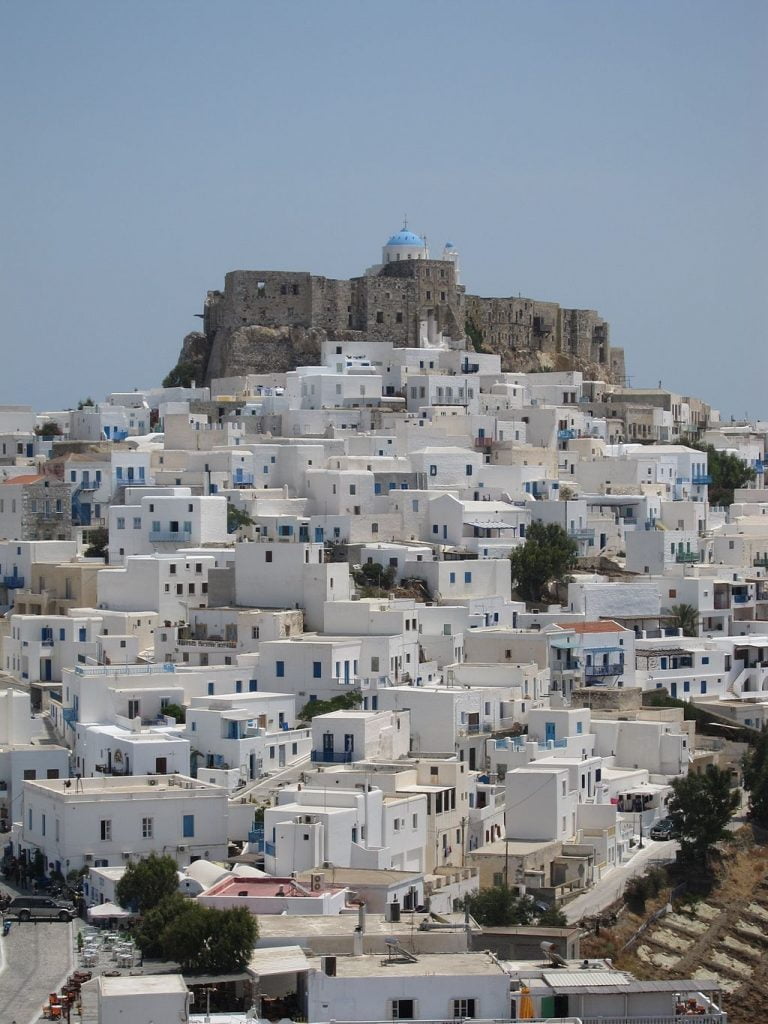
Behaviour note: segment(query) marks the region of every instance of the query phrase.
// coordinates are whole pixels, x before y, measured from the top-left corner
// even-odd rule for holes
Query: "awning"
[[[477,528],[486,529],[517,529],[517,526],[505,522],[500,520],[464,520],[465,525]]]
[[[102,904],[88,908],[88,917],[93,920],[102,920],[114,918],[118,918],[122,919],[139,916],[134,913],[121,907],[113,902],[106,902]]]
[[[249,974],[260,977],[309,971],[310,967],[308,960],[301,947],[297,945],[274,947],[254,949],[246,969]]]

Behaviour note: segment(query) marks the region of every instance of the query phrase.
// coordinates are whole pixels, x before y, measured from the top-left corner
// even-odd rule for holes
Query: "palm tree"
[[[673,621],[676,627],[682,629],[683,636],[698,636],[699,632],[700,619],[698,609],[692,604],[682,603],[671,606],[666,613]]]

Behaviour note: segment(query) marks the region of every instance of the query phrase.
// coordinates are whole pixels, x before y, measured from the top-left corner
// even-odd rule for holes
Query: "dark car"
[[[21,922],[33,920],[56,920],[68,922],[78,915],[76,908],[72,903],[43,896],[22,896],[13,898],[5,911],[6,916],[15,917]]]
[[[650,838],[654,840],[670,840],[677,838],[672,819],[668,818],[663,818],[651,827],[650,832]]]

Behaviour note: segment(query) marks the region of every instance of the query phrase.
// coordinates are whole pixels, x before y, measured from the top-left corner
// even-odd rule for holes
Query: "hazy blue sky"
[[[489,295],[518,294],[599,310],[611,323],[613,345],[625,345],[632,384],[665,386],[701,396],[730,414],[768,417],[766,131],[768,123],[768,4],[763,0],[503,0],[250,2],[181,0],[5,0],[0,7],[2,333],[0,400],[56,409],[115,389],[156,384],[175,362],[183,335],[197,327],[204,297],[234,268],[307,270],[330,276],[351,277],[378,260],[381,246],[403,215],[436,246],[449,239],[459,248],[467,290]]]

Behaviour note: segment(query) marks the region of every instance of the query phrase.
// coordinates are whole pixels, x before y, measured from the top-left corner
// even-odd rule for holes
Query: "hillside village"
[[[539,908],[567,908],[656,844],[650,830],[667,815],[674,780],[712,765],[730,766],[728,730],[761,729],[768,721],[768,488],[765,481],[767,422],[726,422],[702,400],[657,388],[634,388],[576,370],[506,371],[499,351],[477,350],[452,319],[424,316],[412,337],[391,339],[358,323],[349,338],[324,333],[316,364],[107,395],[69,411],[0,406],[0,828],[19,886],[42,864],[41,885],[53,878],[80,880],[85,921],[125,923],[115,890],[126,868],[154,852],[175,859],[181,892],[209,908],[243,907],[258,918],[259,937],[244,973],[221,979],[216,993],[230,1017],[322,1021],[567,1018],[672,1021],[692,1000],[702,1020],[725,1023],[720,992],[736,990],[727,969],[685,979],[641,981],[601,960],[581,960],[576,925],[485,929],[463,910],[465,897],[495,885],[533,896]],[[202,1020],[206,983],[169,969],[150,971],[132,957],[118,977],[98,973],[82,985],[81,1020],[104,1021],[124,1007],[135,1020]],[[532,600],[522,600],[510,561],[538,524],[560,527],[574,545],[575,566]],[[710,504],[713,453],[734,456],[747,472],[724,504]],[[697,733],[683,702],[705,710],[723,726],[718,737]],[[438,260],[425,259],[419,274],[457,269],[453,248]],[[396,235],[387,255],[403,266],[412,242]]]

